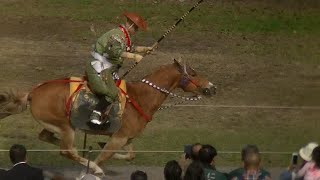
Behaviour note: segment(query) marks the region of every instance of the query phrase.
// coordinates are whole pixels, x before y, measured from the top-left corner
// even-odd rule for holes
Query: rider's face
[[[138,28],[135,24],[131,22],[127,22],[126,24],[128,32],[131,34],[129,35],[135,35],[135,34],[138,30]]]

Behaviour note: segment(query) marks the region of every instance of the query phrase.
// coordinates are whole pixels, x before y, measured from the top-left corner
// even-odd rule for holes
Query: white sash
[[[91,64],[93,68],[98,72],[96,73],[99,73],[104,70],[107,69],[111,68],[113,65],[108,61],[106,56],[103,56],[96,52],[92,51],[91,54],[96,61],[92,61]]]

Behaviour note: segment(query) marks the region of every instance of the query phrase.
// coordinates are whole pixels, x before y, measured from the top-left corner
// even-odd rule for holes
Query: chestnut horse
[[[60,154],[85,166],[89,163],[86,158],[79,156],[77,151],[74,147],[75,130],[71,125],[66,113],[66,108],[65,103],[69,96],[69,83],[64,83],[51,81],[38,86],[28,93],[8,93],[0,94],[0,119],[13,114],[17,114],[25,110],[29,102],[31,108],[31,112],[35,120],[39,122],[44,128],[39,135],[40,140],[59,146],[60,146]],[[101,168],[102,163],[112,157],[118,159],[132,160],[135,156],[131,140],[140,134],[144,129],[148,123],[135,108],[128,101],[122,116],[122,126],[118,131],[112,134],[108,134],[102,131],[86,131],[86,133],[107,135],[111,137],[109,142],[104,146],[103,151],[96,158],[94,162],[90,162],[89,167],[96,174],[104,174]],[[158,70],[143,78],[156,86],[166,89],[170,92],[176,88],[180,88],[187,92],[192,92],[198,95],[201,93],[210,97],[213,84],[200,76],[190,67],[186,65],[182,65],[175,60],[174,63],[161,66]],[[128,95],[138,103],[144,114],[150,117],[157,111],[168,95],[168,93],[161,92],[160,90],[151,86],[144,82],[132,82],[127,84],[127,89]],[[124,148],[128,152],[125,154],[114,153]],[[60,138],[55,137],[54,134],[60,135]]]

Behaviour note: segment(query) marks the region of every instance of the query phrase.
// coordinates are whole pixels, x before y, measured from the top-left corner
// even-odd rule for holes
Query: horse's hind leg
[[[45,142],[51,143],[52,144],[58,146],[60,145],[60,139],[57,138],[53,135],[55,134],[45,129],[44,129],[40,132],[39,137],[39,139]]]
[[[69,127],[67,127],[67,128],[61,131],[60,153],[60,154],[66,157],[79,163],[87,167],[88,161],[89,160],[80,156],[79,156],[77,151],[73,146],[75,134],[75,131]],[[98,166],[94,162],[90,161],[89,167],[93,170],[95,174],[97,174],[104,175],[103,170]]]

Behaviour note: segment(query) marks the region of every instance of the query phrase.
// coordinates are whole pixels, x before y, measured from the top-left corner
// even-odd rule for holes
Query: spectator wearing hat
[[[297,174],[297,178],[302,178],[305,180],[319,180],[320,178],[320,146],[318,146],[314,148],[312,152],[312,159],[308,162],[299,170]]]
[[[243,167],[239,168],[234,170],[229,173],[228,178],[230,180],[236,178],[241,179],[241,177],[245,177],[254,173],[249,173],[248,175],[249,170],[248,172],[249,169],[254,169],[256,170],[255,175],[256,177],[258,175],[259,178],[268,179],[266,178],[271,178],[271,176],[269,172],[262,168],[260,164],[261,162],[260,153],[258,147],[255,145],[249,145],[251,144],[244,146],[241,152],[241,159],[243,163]]]
[[[308,162],[312,160],[312,153],[315,147],[316,148],[318,145],[319,144],[315,142],[311,142],[299,149],[299,156],[301,157],[302,161],[300,165],[296,165],[291,163],[287,169],[288,170],[286,170],[280,174],[280,180],[284,180],[299,179],[303,179],[303,177],[297,177],[297,172],[305,166]]]
[[[299,152],[300,157],[306,162],[304,163],[311,161],[312,159],[312,153],[314,149],[315,148],[319,145],[317,144],[319,143],[311,142],[309,143],[305,146],[300,149]]]

